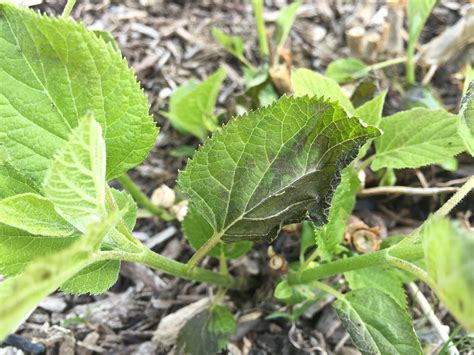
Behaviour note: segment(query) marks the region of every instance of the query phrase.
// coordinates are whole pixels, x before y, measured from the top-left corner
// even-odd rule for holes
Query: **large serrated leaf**
[[[348,332],[357,348],[365,355],[383,355],[387,354],[396,355],[416,354],[420,355],[423,353],[419,342],[415,334],[410,317],[407,312],[400,307],[394,299],[387,294],[377,289],[369,288],[363,288],[348,293],[334,303],[335,309],[345,328]]]
[[[459,111],[460,120],[458,128],[458,132],[464,144],[467,151],[474,157],[474,91],[474,80],[470,82],[470,83],[465,96],[462,98],[460,113]]]
[[[5,4],[0,4],[0,136],[11,157],[10,163],[39,184],[45,176],[50,160],[56,151],[67,139],[69,132],[78,125],[81,118],[89,111],[93,112],[98,122],[102,125],[107,146],[107,178],[114,178],[143,161],[153,144],[157,133],[153,122],[148,113],[148,103],[133,74],[119,52],[81,24],[66,18],[55,19],[38,14],[31,10],[18,8]]]
[[[67,141],[51,163],[51,168],[46,177],[43,189],[46,197],[52,202],[58,213],[79,230],[83,232],[87,225],[100,219],[105,215],[105,191],[106,187],[105,174],[105,143],[103,139],[101,126],[89,115],[83,118],[78,127],[72,131]]]
[[[433,279],[435,286],[435,291],[444,304],[462,325],[466,327],[469,331],[474,331],[474,261],[473,257],[474,253],[474,233],[467,231],[448,219],[432,218],[425,225],[421,232],[422,239],[424,248],[426,265],[429,276]]]
[[[38,193],[40,189],[33,181],[21,173],[10,164],[7,162],[2,163],[4,164],[0,164],[0,199],[1,199],[23,193]]]
[[[380,128],[385,133],[374,141],[377,153],[371,167],[375,170],[385,167],[397,169],[406,168],[414,168],[439,162],[458,154],[463,151],[464,147],[457,133],[459,117],[444,111],[421,108],[415,108],[410,110],[397,113],[381,120]]]
[[[327,222],[327,210],[333,192],[339,180],[340,172],[357,153],[358,148],[368,139],[380,134],[375,127],[366,127],[356,118],[349,118],[341,107],[318,98],[298,97],[283,97],[272,105],[234,119],[223,131],[216,134],[199,150],[179,177],[179,184],[191,200],[191,205],[212,227],[214,240],[221,240],[232,242],[246,240],[273,240],[284,222],[300,220],[308,216],[320,224]]]

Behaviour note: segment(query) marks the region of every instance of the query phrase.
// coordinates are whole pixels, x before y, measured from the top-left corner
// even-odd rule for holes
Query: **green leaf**
[[[397,178],[394,169],[388,168],[377,172],[377,175],[380,176],[379,182],[379,186],[393,186],[396,184]]]
[[[474,296],[474,260],[472,256],[474,253],[474,233],[470,233],[456,224],[446,219],[436,218],[432,218],[425,225],[421,232],[422,239],[424,248],[426,265],[429,276],[433,279],[436,289],[434,290],[444,304],[462,325],[469,331],[474,331],[474,302],[472,301]]]
[[[38,193],[40,190],[38,186],[30,179],[21,173],[10,164],[7,162],[2,163],[4,164],[0,164],[0,199],[24,193]]]
[[[372,164],[372,169],[377,170],[384,167],[397,169],[404,168],[415,168],[441,161],[462,152],[464,148],[457,134],[458,120],[457,116],[448,113],[444,111],[417,108],[407,111],[403,111],[383,119],[380,126],[384,134],[375,140],[377,154]]]
[[[88,112],[92,112],[104,129],[107,148],[107,178],[116,177],[143,161],[154,143],[157,132],[154,122],[148,114],[147,100],[121,54],[92,31],[86,30],[83,24],[77,23],[68,18],[50,18],[30,10],[0,3],[0,94],[0,114],[2,121],[0,128],[0,136],[11,157],[10,163],[17,169],[32,179],[39,185],[43,180],[55,151],[65,143],[71,130],[79,124],[81,118]]]
[[[53,203],[58,213],[79,230],[84,232],[87,225],[101,219],[105,214],[105,190],[106,186],[105,173],[105,144],[102,134],[101,126],[90,116],[85,116],[77,127],[71,133],[68,140],[52,161],[50,170],[45,178],[44,189],[45,196]]]
[[[459,111],[460,121],[458,127],[458,132],[464,144],[467,151],[474,157],[474,93],[474,79],[470,84],[465,96],[462,98],[460,113]]]
[[[316,241],[315,236],[315,228],[314,224],[308,221],[303,221],[302,225],[301,225],[300,248],[300,260],[302,260],[307,250],[312,247],[315,246]]]
[[[169,112],[163,113],[170,121],[173,126],[178,130],[184,133],[191,134],[203,140],[207,137],[209,131],[212,132],[216,130],[218,126],[217,118],[213,114],[218,94],[222,83],[226,75],[222,67],[207,79],[201,83],[189,82],[179,87],[173,94],[170,99],[169,106]]]
[[[365,288],[373,288],[384,292],[392,297],[402,309],[407,309],[407,298],[400,279],[397,274],[393,273],[393,269],[388,269],[378,266],[343,273],[352,291],[355,290]]]
[[[338,59],[334,61],[329,64],[326,70],[325,75],[339,83],[343,83],[357,79],[361,78],[367,74],[367,66],[364,62],[359,59],[355,58],[346,58],[344,59]]]
[[[93,262],[97,251],[103,239],[108,232],[122,217],[122,213],[114,213],[105,219],[90,225],[85,234],[78,239],[75,243],[57,253],[45,257],[41,257],[28,265],[21,274],[7,279],[0,284],[0,320],[0,340],[14,330],[36,307],[42,300],[79,271]]]
[[[350,98],[351,103],[354,107],[358,108],[375,97],[378,91],[377,83],[373,78],[369,77],[365,77],[357,82],[354,90]]]
[[[207,236],[215,241],[235,242],[245,240],[274,240],[283,224],[290,221],[299,221],[308,216],[320,224],[327,221],[327,212],[332,194],[339,180],[340,170],[344,168],[356,154],[358,149],[366,140],[379,134],[376,128],[363,126],[357,118],[347,117],[343,109],[321,99],[304,97],[299,98],[283,97],[272,105],[234,119],[221,131],[208,140],[188,164],[186,170],[180,173],[179,185],[191,200],[190,210],[194,209],[211,225],[213,233]]]
[[[406,311],[402,309],[398,303],[391,297],[387,294],[377,289],[369,288],[365,288],[349,292],[341,299],[337,300],[334,304],[335,309],[345,328],[351,336],[353,342],[362,354],[398,354],[402,355],[409,354],[423,354],[420,344],[415,334],[410,317]]]
[[[186,324],[180,331],[177,338],[177,351],[179,354],[194,355],[207,355],[216,354],[223,350],[234,333],[236,329],[236,323],[231,313],[224,307],[217,305],[199,313],[189,320]]]
[[[213,228],[203,216],[193,207],[189,205],[188,211],[182,225],[183,231],[186,238],[194,249],[199,250],[213,233]],[[237,258],[245,254],[252,246],[252,242],[246,241],[228,244],[220,242],[207,254],[217,258],[221,257],[221,251],[223,251],[226,258],[231,259]]]
[[[68,247],[78,239],[78,236],[65,238],[38,236],[29,233],[23,230],[8,226],[4,224],[0,224],[0,274],[7,276],[12,276],[22,271],[28,263],[39,257],[45,257]]]
[[[354,108],[352,104],[342,91],[337,82],[316,72],[306,69],[297,69],[292,74],[292,83],[295,95],[300,96],[308,95],[311,96],[326,97],[342,106],[347,112],[353,114],[354,112]]]
[[[412,87],[406,92],[402,102],[403,106],[406,110],[419,107],[424,108],[435,110],[444,110],[444,107],[439,96],[432,90],[428,87]]]
[[[0,201],[0,222],[13,227],[21,229],[35,235],[58,237],[66,237],[71,236],[76,232],[75,228],[60,216],[56,211],[52,203],[40,195],[28,193],[13,196]]]
[[[467,62],[466,67],[465,74],[465,78],[463,86],[463,94],[462,92],[463,97],[466,96],[466,95],[471,84],[474,80],[474,70],[469,62],[468,64]]]
[[[130,231],[134,230],[137,217],[137,205],[134,199],[129,193],[125,191],[121,191],[111,188],[110,190],[112,195],[119,210],[126,210],[125,214],[123,218],[125,224]]]
[[[408,47],[414,50],[417,41],[420,35],[424,25],[430,14],[433,8],[436,3],[436,0],[408,0],[407,5],[408,31]]]
[[[356,199],[356,194],[360,186],[360,181],[355,171],[352,167],[348,167],[342,172],[340,184],[336,188],[329,210],[329,214],[328,223],[321,227],[315,229],[315,234],[316,242],[320,251],[321,258],[324,260],[330,260],[337,246],[342,242],[347,221],[355,205]]]
[[[244,56],[244,42],[242,38],[238,36],[230,36],[224,33],[223,31],[216,27],[212,27],[212,32],[213,36],[218,43],[226,50],[233,55],[242,62],[242,63],[251,68],[252,66]]]
[[[276,46],[279,48],[283,47],[295,20],[297,11],[301,4],[301,1],[296,1],[280,10],[276,22],[276,26],[275,33],[274,37]]]

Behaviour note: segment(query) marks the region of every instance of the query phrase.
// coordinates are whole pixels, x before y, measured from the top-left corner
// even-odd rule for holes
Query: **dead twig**
[[[460,189],[457,187],[442,187],[420,188],[415,187],[395,186],[383,186],[379,187],[369,188],[361,190],[358,194],[359,197],[364,197],[380,195],[393,194],[407,195],[420,196],[431,196],[443,193],[453,193],[458,191]]]

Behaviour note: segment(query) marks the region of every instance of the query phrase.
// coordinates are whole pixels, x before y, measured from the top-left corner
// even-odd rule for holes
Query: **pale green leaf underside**
[[[148,103],[133,74],[119,52],[81,24],[66,18],[49,18],[27,9],[20,9],[10,5],[0,4],[0,136],[11,157],[10,163],[38,184],[42,182],[48,168],[50,160],[58,148],[63,145],[72,129],[78,125],[81,118],[89,111],[93,112],[98,122],[102,125],[107,146],[107,178],[114,178],[144,160],[154,142],[157,133],[153,122],[148,113]]]
[[[324,97],[336,102],[344,108],[349,114],[354,114],[354,108],[351,102],[347,96],[345,96],[337,82],[316,72],[306,69],[298,69],[293,72],[291,77],[293,89],[296,96],[304,96],[306,95],[311,96]]]
[[[458,132],[464,144],[467,151],[474,157],[474,91],[474,79],[469,85],[469,87],[461,103],[461,108],[459,113],[460,119],[459,127],[458,128]]]
[[[105,172],[105,143],[103,139],[101,126],[89,115],[83,118],[77,128],[72,131],[67,142],[53,159],[50,170],[46,176],[43,188],[45,195],[54,205],[58,213],[62,216],[79,230],[84,232],[88,224],[96,221],[105,215],[105,191],[106,187]]]
[[[189,163],[185,171],[180,174],[178,183],[191,200],[191,205],[209,224],[216,235],[226,241],[259,240],[272,240],[277,234],[282,224],[289,221],[300,220],[308,216],[320,224],[326,222],[330,199],[339,179],[340,170],[345,167],[356,154],[358,149],[366,140],[379,134],[375,127],[366,127],[356,118],[348,118],[343,109],[321,99],[304,97],[283,97],[272,105],[233,119],[229,125],[209,139]]]
[[[473,333],[474,329],[474,261],[473,257],[474,253],[474,233],[470,233],[453,222],[446,219],[433,219],[426,224],[421,233],[425,251],[425,258],[428,274],[434,281],[436,287],[435,291],[443,303],[463,326]]]
[[[166,116],[175,128],[184,133],[192,134],[202,140],[206,138],[209,131],[214,131],[217,127],[217,119],[213,113],[219,91],[222,83],[226,75],[224,69],[222,68],[201,83],[190,82],[182,85],[174,92],[170,99],[169,107],[169,111]]]
[[[372,169],[377,170],[384,167],[397,169],[406,168],[414,168],[443,161],[463,151],[464,147],[457,133],[459,117],[443,111],[420,108],[415,108],[408,111],[404,111],[382,119],[380,127],[384,134],[375,140],[377,154],[372,164]]]
[[[387,294],[377,289],[371,288],[363,288],[345,294],[343,298],[336,301],[334,304],[335,309],[345,328],[351,336],[352,340],[362,354],[376,354],[380,355],[391,354],[396,355],[417,354],[422,355],[422,350],[414,331],[410,318],[407,312],[400,307],[394,299]]]
[[[40,195],[28,193],[13,196],[0,200],[0,222],[9,226],[21,229],[29,233],[42,236],[59,237],[66,237],[71,236],[76,232],[75,228],[57,213],[52,203]]]

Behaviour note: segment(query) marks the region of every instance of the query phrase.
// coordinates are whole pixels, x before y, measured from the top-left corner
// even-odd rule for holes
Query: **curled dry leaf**
[[[188,209],[188,200],[184,200],[171,207],[170,210],[175,216],[178,221],[181,222],[183,221],[187,213]]]

